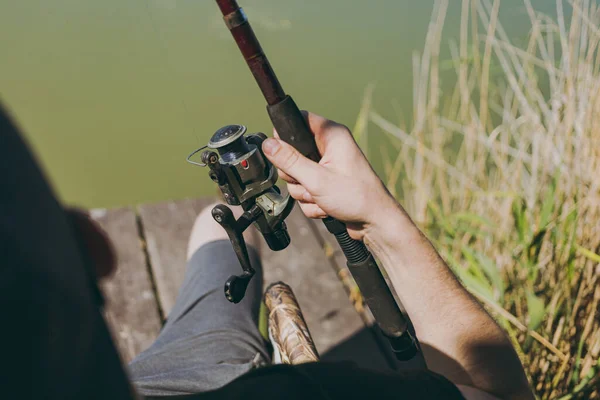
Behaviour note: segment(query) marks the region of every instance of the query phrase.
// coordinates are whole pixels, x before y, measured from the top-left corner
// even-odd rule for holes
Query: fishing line
[[[159,45],[159,49],[165,61],[165,67],[167,71],[167,75],[170,75],[172,82],[172,88],[176,88],[175,79],[175,71],[173,66],[171,63],[165,40],[159,28],[149,4],[151,0],[142,0],[145,4],[146,11],[155,34],[158,39]],[[200,142],[198,135],[198,133],[194,127],[193,121],[191,117],[191,113],[188,106],[183,97],[179,99],[182,106],[185,120],[187,125],[189,125],[192,136],[195,137],[196,141]],[[173,102],[175,105],[177,96],[173,94]]]

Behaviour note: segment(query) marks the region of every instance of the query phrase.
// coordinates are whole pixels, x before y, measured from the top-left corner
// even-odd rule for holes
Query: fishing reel
[[[255,272],[251,265],[243,233],[250,225],[254,225],[262,235],[271,250],[277,251],[285,249],[290,243],[290,238],[284,221],[293,209],[295,202],[289,195],[283,196],[276,184],[278,177],[277,170],[267,159],[262,150],[262,143],[267,137],[264,133],[259,133],[245,136],[247,129],[244,125],[229,125],[220,129],[213,135],[208,144],[189,155],[187,161],[193,164],[210,168],[209,176],[219,187],[226,202],[232,206],[241,206],[245,212],[237,221],[230,208],[222,204],[215,206],[212,210],[212,216],[226,231],[243,271],[241,275],[231,276],[225,284],[225,296],[230,302],[237,303],[241,301]],[[190,159],[202,150],[201,163],[194,162]]]

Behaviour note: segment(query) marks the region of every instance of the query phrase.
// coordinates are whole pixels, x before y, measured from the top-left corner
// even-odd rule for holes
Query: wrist
[[[378,259],[384,260],[400,250],[413,248],[416,246],[423,245],[427,240],[416,226],[400,204],[390,197],[392,201],[388,204],[377,208],[376,215],[369,224],[365,227],[364,241]]]

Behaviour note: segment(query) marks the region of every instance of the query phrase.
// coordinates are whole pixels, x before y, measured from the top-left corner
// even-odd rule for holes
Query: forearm
[[[430,243],[398,205],[395,210],[388,210],[381,223],[369,228],[365,241],[375,255],[383,264],[398,294],[412,321],[422,346],[429,368],[445,376],[456,384],[469,385],[504,398],[531,398],[522,366],[510,342],[502,330],[466,290],[461,285]]]
[[[316,163],[300,155],[296,149],[281,140],[267,139],[263,144],[263,151],[268,158],[281,172],[280,176],[287,182],[290,195],[299,202],[305,215],[311,218],[322,218],[328,215],[346,223],[349,235],[356,240],[364,240],[387,270],[394,286],[411,318],[424,349],[424,353],[431,369],[441,373],[457,384],[469,385],[504,398],[531,398],[522,367],[506,335],[460,284],[426,238],[421,234],[401,208],[392,198],[367,161],[346,127],[309,113],[308,122],[322,157],[320,162]],[[455,361],[456,368],[440,362],[433,357],[436,351]],[[435,351],[425,351],[428,346]]]

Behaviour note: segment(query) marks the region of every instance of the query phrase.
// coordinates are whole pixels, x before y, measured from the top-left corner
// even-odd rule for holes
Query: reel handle
[[[214,207],[211,212],[213,219],[224,228],[229,238],[243,271],[242,275],[232,275],[225,284],[224,290],[226,298],[233,303],[239,303],[243,298],[247,288],[255,272],[251,265],[249,256],[243,233],[261,214],[260,208],[256,205],[246,212],[236,221],[236,220],[230,208],[221,204]]]

